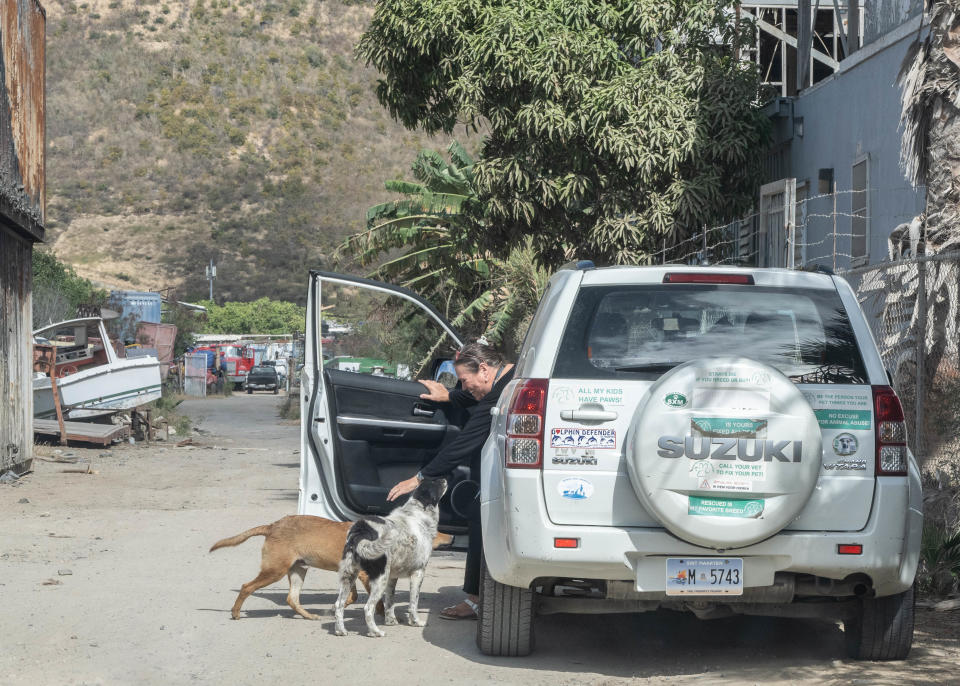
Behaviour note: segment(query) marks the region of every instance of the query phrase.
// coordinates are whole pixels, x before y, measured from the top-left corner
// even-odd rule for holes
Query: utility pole
[[[213,299],[213,281],[216,277],[216,268],[211,257],[210,264],[206,266],[206,270],[205,271],[207,280],[209,281],[209,299],[212,303]]]

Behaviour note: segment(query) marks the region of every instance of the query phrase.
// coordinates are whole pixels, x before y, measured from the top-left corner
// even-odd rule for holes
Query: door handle
[[[435,414],[435,410],[427,408],[417,403],[413,408],[413,415],[423,417],[433,417]]]
[[[579,409],[577,410],[562,410],[560,414],[562,420],[573,421],[583,421],[606,422],[617,419],[618,413],[611,411],[588,409]]]

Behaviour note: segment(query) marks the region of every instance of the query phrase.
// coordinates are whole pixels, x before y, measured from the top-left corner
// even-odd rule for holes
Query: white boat
[[[38,329],[33,332],[35,344],[51,346],[55,352],[54,372],[64,418],[75,419],[92,418],[145,404],[161,397],[161,379],[159,362],[156,357],[146,356],[126,359],[118,357],[111,343],[102,320],[94,317],[69,320]],[[49,373],[36,372],[33,380],[34,418],[54,418],[56,414]]]

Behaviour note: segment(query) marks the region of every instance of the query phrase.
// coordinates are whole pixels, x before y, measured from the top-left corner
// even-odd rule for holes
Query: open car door
[[[463,344],[447,320],[429,303],[407,289],[349,275],[311,271],[307,306],[304,361],[301,379],[301,465],[298,513],[345,521],[388,512],[405,499],[388,503],[385,497],[395,484],[414,475],[459,433],[457,410],[419,398],[427,390],[417,379],[437,379],[449,386],[452,382],[446,363]],[[466,523],[456,499],[463,499],[474,485],[464,482],[469,471],[464,467],[454,476],[440,509],[440,529],[448,533],[466,533]],[[463,488],[453,488],[463,480]]]

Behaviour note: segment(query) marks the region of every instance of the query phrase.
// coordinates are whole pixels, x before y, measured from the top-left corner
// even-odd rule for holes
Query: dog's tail
[[[266,536],[271,525],[264,525],[255,527],[235,536],[223,539],[217,542],[210,548],[209,552],[212,552],[220,548],[239,545],[251,537],[259,535]]]

